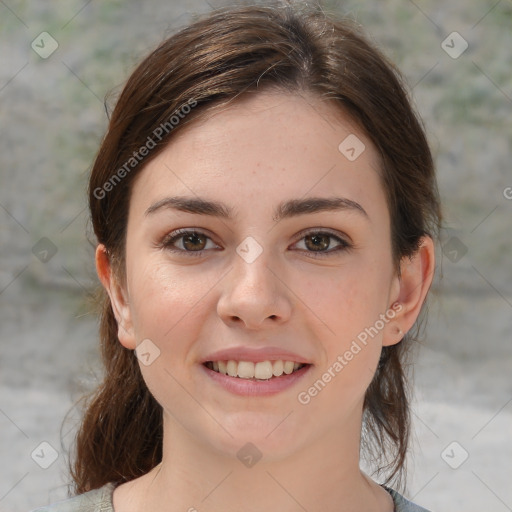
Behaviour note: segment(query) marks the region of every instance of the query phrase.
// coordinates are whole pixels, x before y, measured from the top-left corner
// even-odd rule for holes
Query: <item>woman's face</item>
[[[119,338],[130,349],[142,343],[137,352],[146,384],[164,409],[166,425],[219,452],[234,454],[249,441],[270,457],[279,458],[345,431],[360,429],[360,415],[365,392],[374,375],[383,345],[399,342],[395,300],[399,298],[400,285],[392,260],[389,211],[378,171],[379,159],[369,139],[331,105],[300,95],[265,92],[237,102],[178,133],[165,150],[144,168],[135,182],[131,198],[126,241],[126,280],[123,297],[116,307],[121,325]],[[292,363],[308,364],[288,375]],[[236,377],[219,373],[225,363],[230,374]]]

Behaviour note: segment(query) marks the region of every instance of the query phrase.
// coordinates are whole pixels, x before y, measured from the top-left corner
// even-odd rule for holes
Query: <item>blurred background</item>
[[[136,63],[169,34],[193,20],[194,15],[227,4],[214,0],[92,1],[0,0],[0,251],[0,511],[22,512],[68,496],[67,454],[77,420],[72,404],[101,378],[97,344],[97,323],[91,300],[96,283],[85,193],[88,172],[107,125],[104,97],[114,99]],[[512,0],[351,0],[322,2],[326,10],[346,13],[360,22],[375,42],[403,71],[425,124],[437,163],[446,219],[439,249],[438,276],[430,301],[428,321],[415,368],[414,452],[409,462],[408,497],[434,511],[512,511],[512,266],[509,259],[512,246],[512,51]]]

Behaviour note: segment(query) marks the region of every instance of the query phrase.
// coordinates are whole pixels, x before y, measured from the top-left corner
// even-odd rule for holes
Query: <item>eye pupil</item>
[[[309,235],[305,237],[307,247],[310,248],[309,243],[310,241],[313,242],[313,250],[324,249],[328,248],[329,246],[329,236],[327,235],[322,235],[317,234],[313,235]]]

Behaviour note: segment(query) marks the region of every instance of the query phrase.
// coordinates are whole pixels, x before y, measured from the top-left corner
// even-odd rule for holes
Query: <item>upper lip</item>
[[[204,363],[208,361],[229,361],[227,360],[257,362],[281,360],[286,361],[291,361],[306,364],[312,364],[307,359],[295,353],[283,349],[279,347],[271,347],[251,348],[240,346],[232,348],[220,350],[212,353],[202,359],[200,363]]]

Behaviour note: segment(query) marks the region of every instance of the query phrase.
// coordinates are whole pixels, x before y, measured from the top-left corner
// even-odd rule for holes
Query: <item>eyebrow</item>
[[[285,201],[279,204],[274,212],[273,220],[277,222],[283,219],[305,214],[309,214],[327,211],[341,211],[345,210],[357,212],[368,219],[368,214],[360,204],[350,199],[338,197],[311,197],[303,199],[294,199]],[[213,216],[229,220],[233,219],[233,209],[221,202],[213,201],[198,197],[178,196],[173,197],[168,197],[158,201],[149,207],[145,212],[145,216],[151,215],[158,211],[169,209],[173,209],[194,214]]]

